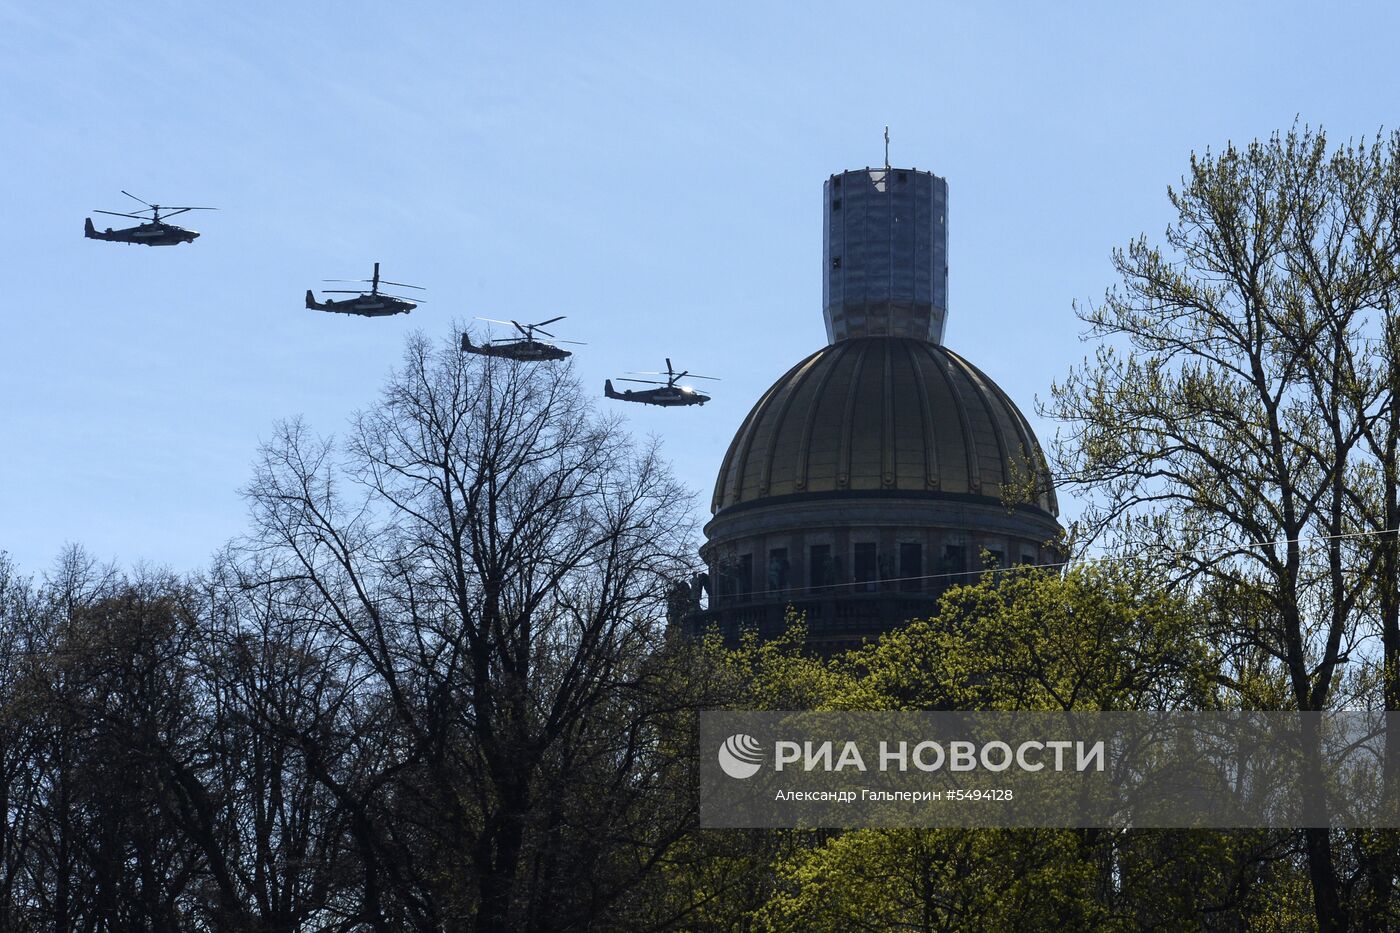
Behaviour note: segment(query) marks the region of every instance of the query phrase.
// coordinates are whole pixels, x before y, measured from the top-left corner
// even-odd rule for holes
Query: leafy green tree
[[[695,929],[841,930],[1170,929],[1269,929],[1269,919],[1291,918],[1276,929],[1307,926],[1307,903],[1292,896],[1306,880],[1288,834],[1064,830],[909,830],[696,834],[693,872],[677,872],[697,903]],[[723,658],[733,675],[733,704],[744,708],[1074,710],[1208,708],[1234,696],[1220,675],[1221,654],[1202,636],[1201,614],[1211,607],[1172,596],[1146,567],[1108,563],[1077,566],[1062,575],[1032,570],[1009,571],[948,592],[935,618],[914,622],[857,651],[825,660],[800,654],[801,624],[780,642],[749,641]],[[703,859],[704,848],[719,836],[726,844]]]
[[[1198,621],[1182,601],[1167,594],[1142,566],[1106,563],[1078,566],[1061,575],[1022,570],[987,577],[977,585],[956,587],[943,597],[937,619],[914,622],[834,662],[841,675],[841,689],[826,701],[836,709],[1099,710],[1202,708],[1215,704],[1217,659],[1200,635]]]
[[[820,839],[777,863],[775,896],[757,912],[768,929],[777,931],[914,930],[922,931],[1084,929],[1103,929],[1111,914],[1094,895],[1099,867],[1076,834],[1049,830],[859,830]]]
[[[1103,341],[1095,356],[1053,389],[1047,411],[1067,428],[1056,444],[1058,477],[1088,497],[1084,539],[1151,556],[1162,571],[1196,585],[1250,593],[1264,610],[1217,634],[1236,650],[1267,656],[1287,681],[1287,708],[1316,711],[1369,698],[1346,696],[1345,665],[1367,663],[1369,641],[1381,636],[1386,690],[1372,700],[1395,709],[1400,630],[1397,626],[1396,309],[1400,247],[1400,134],[1329,149],[1323,132],[1297,129],[1260,141],[1192,157],[1189,174],[1167,193],[1177,214],[1159,247],[1141,237],[1113,255],[1120,282],[1097,304],[1078,309],[1092,336]],[[1345,929],[1350,921],[1330,831],[1304,831],[1317,923],[1323,929]],[[1303,793],[1320,804],[1320,789],[1305,787]]]

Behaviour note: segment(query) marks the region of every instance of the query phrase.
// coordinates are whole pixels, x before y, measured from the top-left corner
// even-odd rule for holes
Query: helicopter
[[[542,328],[547,325],[566,318],[559,316],[536,324],[521,324],[515,321],[504,321],[493,319],[477,318],[490,323],[511,324],[524,336],[477,345],[471,342],[469,334],[463,332],[461,347],[463,351],[489,356],[503,357],[518,361],[553,361],[570,357],[572,353],[548,342],[534,339],[537,332],[551,338],[555,336]],[[557,342],[578,345],[586,345],[577,341],[561,340]]]
[[[93,212],[131,218],[142,222],[139,226],[115,230],[109,227],[102,231],[97,230],[90,217],[85,220],[85,237],[100,240],[154,246],[190,243],[201,234],[163,221],[162,214],[167,218],[192,210],[216,210],[211,207],[164,207],[144,201],[122,189],[123,194],[147,206],[134,213],[126,213],[97,210]]]
[[[366,293],[355,290],[324,290],[323,294],[356,294],[357,298],[336,300],[328,299],[323,302],[317,302],[311,289],[307,289],[305,302],[308,309],[370,317],[408,313],[416,307],[416,303],[400,297],[379,292],[381,282],[379,274],[380,262],[374,262],[373,277],[369,280],[323,280],[335,282],[359,281],[372,283],[371,291]],[[420,286],[384,281],[383,284],[422,290]]]
[[[605,381],[605,396],[613,399],[667,407],[701,405],[710,400],[710,396],[701,393],[689,386],[676,386],[677,381],[687,376],[718,381],[719,378],[692,374],[687,371],[675,372],[671,360],[667,358],[667,372],[639,372],[632,375],[666,375],[665,383],[653,380],[623,379],[618,380],[662,386],[656,389],[615,391],[611,379]]]

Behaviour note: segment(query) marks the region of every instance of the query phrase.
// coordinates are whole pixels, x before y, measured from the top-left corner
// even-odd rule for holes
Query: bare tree
[[[36,644],[40,637],[35,591],[31,581],[20,576],[6,554],[0,551],[0,813],[5,818],[0,826],[0,929],[23,929],[21,905],[29,893],[28,873],[33,864],[40,789],[36,765],[43,736],[28,695],[32,681]]]
[[[382,929],[573,929],[597,921],[654,867],[692,818],[669,783],[680,782],[677,759],[662,746],[671,687],[653,672],[662,642],[667,584],[688,574],[693,535],[688,500],[652,449],[634,449],[616,424],[593,413],[566,367],[492,360],[414,338],[379,404],[359,416],[343,445],[314,437],[299,423],[285,424],[265,449],[249,493],[257,531],[243,546],[243,585],[272,592],[343,666],[343,706],[355,732],[333,740],[289,728],[309,771],[342,806],[364,877],[360,921]]]
[[[194,628],[181,603],[182,587],[156,573],[128,579],[97,565],[77,549],[69,549],[48,581],[9,606],[20,610],[6,620],[7,648],[18,661],[5,696],[5,717],[23,737],[21,761],[8,783],[13,813],[24,817],[11,825],[23,829],[24,858],[10,879],[10,921],[14,929],[95,930],[121,928],[179,930],[204,866],[198,846],[180,832],[167,804],[160,750],[174,746],[190,732],[194,692],[180,647]]]

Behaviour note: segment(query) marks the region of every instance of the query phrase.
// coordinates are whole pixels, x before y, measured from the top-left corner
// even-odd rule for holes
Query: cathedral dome
[[[881,497],[945,499],[1029,508],[1057,517],[1058,509],[1048,469],[1038,443],[1023,415],[992,380],[956,353],[924,339],[874,336],[842,340],[818,350],[794,366],[763,395],[742,423],[721,464],[712,503],[714,514],[761,504],[834,497]]]
[[[804,619],[806,647],[822,652],[848,649],[917,618],[930,618],[947,589],[1011,567],[1058,566],[1064,559],[1056,498],[1046,460],[1025,418],[997,384],[942,343],[947,312],[947,182],[933,173],[887,167],[833,174],[824,187],[822,298],[828,345],[799,362],[765,392],[737,430],[720,466],[701,554],[707,571],[676,591],[676,616],[693,635],[717,629],[730,642],[751,631],[766,639],[788,631],[794,613]]]

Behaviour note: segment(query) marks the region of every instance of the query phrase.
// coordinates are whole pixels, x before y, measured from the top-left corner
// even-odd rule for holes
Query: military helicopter
[[[356,294],[357,298],[317,302],[311,289],[307,289],[305,302],[308,309],[370,317],[408,313],[416,307],[416,303],[400,297],[379,292],[381,282],[379,274],[380,262],[374,262],[372,280],[323,280],[333,282],[371,282],[371,292],[366,293],[356,290],[323,290],[323,294]],[[421,290],[420,286],[384,281],[383,284]]]
[[[490,323],[507,324],[514,326],[523,336],[478,345],[471,342],[469,334],[463,332],[461,347],[463,351],[490,356],[502,357],[520,361],[553,361],[570,357],[572,353],[548,342],[534,339],[536,332],[555,339],[553,334],[543,330],[543,326],[565,319],[564,315],[534,324],[521,324],[515,321],[503,321],[494,319],[476,318]],[[559,340],[557,342],[577,345],[587,345],[577,341]]]
[[[147,202],[123,190],[123,194],[146,205],[145,209],[132,213],[125,213],[97,210],[93,212],[130,218],[142,221],[139,226],[115,230],[109,227],[102,231],[97,230],[90,217],[85,220],[85,237],[100,240],[154,246],[189,243],[201,235],[197,232],[164,222],[162,216],[168,218],[191,210],[215,210],[211,207],[165,207]]]
[[[687,371],[675,372],[671,360],[667,358],[667,372],[639,372],[632,375],[666,375],[665,383],[659,381],[621,378],[617,381],[641,383],[664,386],[656,389],[615,391],[611,379],[605,381],[605,394],[608,398],[667,407],[701,405],[710,400],[710,396],[701,393],[689,386],[676,386],[677,381],[687,376],[718,381],[719,378],[692,374]]]

